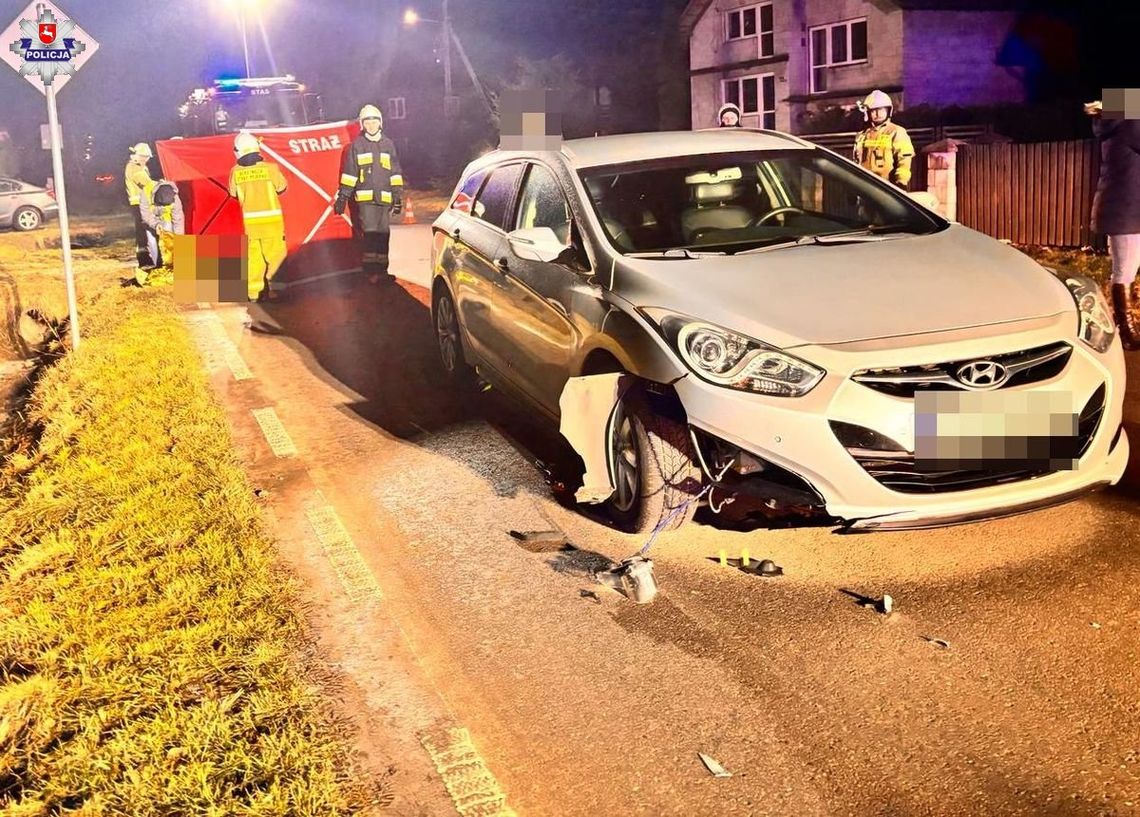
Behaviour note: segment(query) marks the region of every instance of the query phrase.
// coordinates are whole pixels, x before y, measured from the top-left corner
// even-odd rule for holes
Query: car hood
[[[956,224],[933,235],[889,235],[884,241],[789,247],[748,255],[669,260],[620,258],[613,272],[613,292],[639,307],[664,309],[717,324],[781,348],[860,341],[937,332],[1021,321],[1076,310],[1065,285],[1026,255],[983,234]]]

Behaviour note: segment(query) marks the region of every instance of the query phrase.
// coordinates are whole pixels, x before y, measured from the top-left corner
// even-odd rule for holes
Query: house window
[[[743,115],[759,115],[762,128],[775,129],[775,79],[774,74],[759,75],[723,80],[722,85],[723,102],[736,104],[740,108]]]
[[[868,53],[867,22],[865,18],[812,28],[810,32],[811,62],[811,93],[818,93],[828,90],[828,69],[837,66],[854,64],[866,61]]]
[[[389,118],[395,120],[401,120],[406,118],[406,102],[404,97],[388,98],[388,106]]]
[[[759,36],[759,57],[768,57],[774,55],[774,31],[773,8],[772,3],[768,3],[734,9],[726,13],[726,38],[731,41]]]

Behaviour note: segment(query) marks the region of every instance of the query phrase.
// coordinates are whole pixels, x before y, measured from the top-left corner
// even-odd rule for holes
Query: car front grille
[[[955,470],[932,471],[919,468],[913,454],[874,431],[863,427],[833,421],[831,425],[833,432],[849,453],[867,473],[886,488],[902,493],[919,494],[944,493],[982,488],[1036,478],[1052,473],[1059,469],[1045,464],[1031,467],[1017,465]],[[1078,459],[1086,453],[1099,427],[1105,409],[1106,389],[1102,384],[1087,402],[1079,415],[1076,446]]]
[[[863,370],[855,373],[851,379],[875,390],[896,397],[913,398],[917,390],[948,389],[969,389],[954,374],[960,366],[979,358],[919,366]],[[983,360],[1001,364],[1010,375],[1000,388],[1029,385],[1051,379],[1064,371],[1072,352],[1072,347],[1063,341],[1023,351],[987,357]]]

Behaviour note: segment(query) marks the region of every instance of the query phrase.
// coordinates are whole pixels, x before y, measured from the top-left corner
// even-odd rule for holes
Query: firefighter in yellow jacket
[[[911,176],[911,165],[915,152],[912,142],[906,130],[892,121],[893,103],[888,94],[876,89],[858,105],[869,125],[857,136],[854,151],[854,161],[883,179],[895,184],[904,190],[908,189]]]
[[[135,223],[136,261],[139,270],[146,270],[154,267],[158,262],[150,247],[150,236],[142,216],[141,207],[142,203],[149,200],[154,184],[148,168],[148,162],[153,156],[151,149],[147,143],[139,143],[130,147],[130,157],[124,169],[124,180],[129,202],[132,209]]]
[[[230,195],[238,199],[242,209],[244,229],[249,244],[248,295],[250,301],[258,301],[267,287],[266,297],[270,300],[277,300],[271,285],[274,276],[286,258],[287,252],[283,214],[279,195],[286,190],[287,182],[279,166],[265,161],[259,151],[259,142],[253,134],[243,131],[238,134],[233,145],[238,164],[231,171],[228,188]]]
[[[334,210],[338,215],[344,212],[350,197],[355,199],[354,229],[361,235],[363,247],[363,269],[370,283],[391,283],[395,281],[388,273],[390,234],[390,215],[399,215],[402,205],[403,178],[393,142],[382,134],[382,118],[380,110],[375,105],[365,105],[358,116],[363,129],[345,153]]]

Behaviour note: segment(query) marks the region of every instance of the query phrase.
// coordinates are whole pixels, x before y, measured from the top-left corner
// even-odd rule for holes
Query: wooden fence
[[[1091,203],[1099,168],[1099,153],[1094,140],[1025,144],[968,144],[960,147],[957,156],[957,220],[963,224],[997,238],[1023,244],[1069,247],[1092,246],[1102,248],[1105,240],[1090,230]]]

